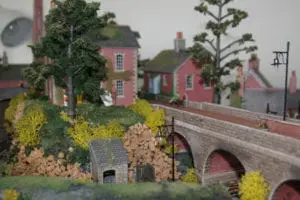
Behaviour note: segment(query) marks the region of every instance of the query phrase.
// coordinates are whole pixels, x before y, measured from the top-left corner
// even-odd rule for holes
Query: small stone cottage
[[[103,139],[91,141],[89,143],[89,147],[91,158],[91,163],[92,176],[94,181],[102,184],[105,183],[118,183],[126,184],[128,181],[128,155],[125,149],[121,140],[117,138],[111,138],[107,139]]]

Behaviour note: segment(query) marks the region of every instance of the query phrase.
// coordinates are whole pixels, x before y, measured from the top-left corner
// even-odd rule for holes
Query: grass
[[[175,183],[164,183],[160,184],[156,183],[141,183],[137,184],[86,184],[76,185],[75,189],[77,190],[81,187],[92,191],[97,197],[101,197],[107,199],[115,199],[109,197],[123,197],[117,199],[128,199],[132,200],[143,199],[179,199],[192,200],[196,199],[215,200],[229,200],[230,196],[222,186],[218,185],[211,187],[202,187],[197,184]],[[49,177],[6,177],[0,179],[0,190],[8,189],[9,188],[26,189],[34,192],[43,189],[53,190],[57,193],[62,192],[68,192],[72,193],[72,186],[75,186],[73,182],[68,179]]]
[[[95,125],[105,125],[111,121],[113,120],[117,120],[120,124],[127,128],[137,123],[143,123],[144,119],[140,116],[134,112],[127,108],[119,106],[113,106],[109,107],[99,106],[92,104],[82,104],[77,107],[78,111],[78,113],[85,117],[88,121],[93,123]]]

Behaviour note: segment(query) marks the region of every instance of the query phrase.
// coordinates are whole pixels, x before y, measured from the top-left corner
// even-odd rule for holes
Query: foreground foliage
[[[141,200],[139,199],[151,200],[156,199],[193,200],[197,199],[202,200],[232,200],[225,188],[219,185],[208,187],[203,187],[194,184],[178,183],[165,183],[160,184],[154,183],[130,184],[117,184],[112,187],[110,184],[105,184],[101,185],[97,184],[89,184],[85,185],[76,183],[74,181],[62,178],[46,177],[7,177],[0,180],[0,189],[15,188],[21,188],[26,190],[31,195],[40,195],[40,199],[44,199],[46,196],[54,199],[63,199],[63,197],[67,197],[71,199],[75,192],[76,198],[80,197],[83,199],[93,199],[96,195],[99,200],[109,199],[112,200]],[[76,193],[81,190],[83,192]],[[87,197],[85,194],[91,195]]]
[[[242,178],[241,182],[239,186],[239,193],[241,197],[241,200],[265,200],[270,190],[269,186],[267,184],[264,179],[264,178],[261,173],[257,171],[253,171],[253,172],[246,173]]]
[[[198,176],[197,178],[196,172],[194,168],[190,168],[189,170],[188,168],[187,175],[186,173],[183,177],[183,182],[190,183],[199,183]]]

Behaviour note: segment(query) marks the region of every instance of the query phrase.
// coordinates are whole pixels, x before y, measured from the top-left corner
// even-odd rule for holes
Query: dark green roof
[[[151,72],[159,72],[172,73],[184,62],[191,56],[191,54],[183,51],[179,52],[177,52],[174,50],[163,50],[153,59],[152,59],[144,69],[144,71]]]
[[[22,64],[18,65],[10,64],[12,65],[8,65],[8,67],[6,67],[0,66],[1,67],[0,72],[0,81],[8,81],[23,80],[22,74],[21,73],[21,69],[26,67],[29,65]]]
[[[102,47],[127,47],[140,48],[140,46],[137,40],[140,36],[138,32],[132,31],[130,27],[129,26],[117,25],[112,25],[108,27],[107,27],[102,30],[102,35],[106,37],[108,39],[98,41],[97,43]]]
[[[16,87],[12,88],[0,88],[0,101],[7,100],[13,98],[13,97],[18,95],[22,93],[28,91],[26,90],[28,89],[19,87]]]

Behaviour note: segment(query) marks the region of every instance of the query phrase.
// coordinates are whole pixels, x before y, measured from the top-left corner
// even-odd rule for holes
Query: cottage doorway
[[[156,75],[153,79],[153,86],[154,86],[153,90],[153,94],[160,94],[160,89],[161,85],[160,87],[161,83],[160,85],[161,77],[160,75]]]
[[[103,182],[104,184],[109,183],[113,184],[116,183],[115,170],[110,170],[103,172]]]

